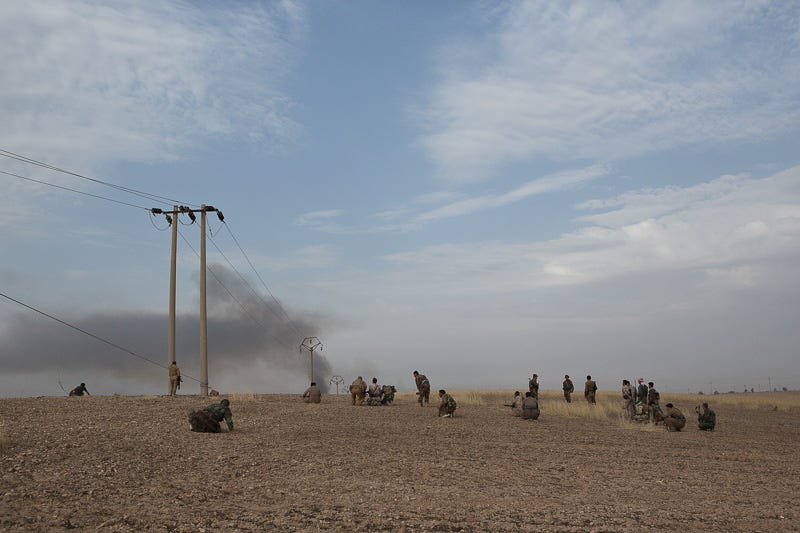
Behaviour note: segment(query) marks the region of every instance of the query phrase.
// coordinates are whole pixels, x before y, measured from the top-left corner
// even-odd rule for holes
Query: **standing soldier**
[[[637,402],[646,405],[647,403],[648,387],[644,383],[644,379],[640,377],[639,379],[638,377]]]
[[[562,384],[562,388],[564,395],[564,397],[567,403],[571,403],[571,395],[574,391],[574,386],[571,380],[568,375],[565,375],[565,379]]]
[[[707,431],[713,431],[715,427],[716,421],[716,415],[714,411],[709,408],[708,403],[702,403],[702,413],[698,408],[698,426],[700,430]]]
[[[667,427],[668,431],[675,431],[680,432],[686,423],[686,419],[682,412],[677,408],[674,407],[672,403],[666,403],[665,410],[663,415],[664,425]]]
[[[352,406],[357,404],[362,406],[364,399],[367,388],[366,384],[361,376],[358,376],[356,380],[351,384],[350,389],[352,402]]]
[[[452,396],[446,393],[447,392],[443,389],[439,391],[440,403],[439,407],[438,416],[443,417],[452,417],[453,414],[457,406],[456,402]]]
[[[648,382],[647,404],[650,421],[655,424],[661,416],[662,412],[659,405],[660,399],[660,395],[656,389],[653,382]]]
[[[628,418],[632,420],[635,413],[635,408],[634,403],[633,392],[629,380],[623,380],[622,385],[622,399],[623,397],[622,408],[623,412],[627,415]]]
[[[169,373],[170,389],[169,395],[172,396],[176,395],[176,392],[179,387],[182,380],[180,370],[177,366],[175,361],[172,361],[168,369]]]
[[[596,404],[596,396],[597,386],[589,374],[586,378],[585,389],[584,394],[586,399],[589,404]]]
[[[534,373],[529,381],[529,390],[534,398],[538,398],[539,385],[538,380],[538,374]]]
[[[427,377],[415,370],[413,374],[418,391],[418,401],[421,406],[429,404],[430,388],[430,384]]]

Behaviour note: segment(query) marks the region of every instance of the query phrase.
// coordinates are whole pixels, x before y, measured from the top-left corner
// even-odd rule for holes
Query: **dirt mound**
[[[107,397],[0,399],[0,413],[6,444],[1,446],[0,529],[7,531],[57,530],[148,531],[314,531],[619,531],[624,530],[783,531],[800,529],[796,498],[800,490],[800,412],[718,407],[718,431],[707,433],[694,430],[693,416],[682,434],[626,428],[614,420],[553,417],[544,410],[539,421],[522,421],[501,405],[471,405],[461,402],[454,418],[437,419],[434,407],[421,408],[405,397],[386,407],[352,407],[348,398],[325,396],[321,405],[303,404],[297,396],[275,395],[230,396],[235,425],[233,433],[199,434],[190,432],[186,412],[211,402],[199,397]],[[693,406],[679,405],[689,415]]]

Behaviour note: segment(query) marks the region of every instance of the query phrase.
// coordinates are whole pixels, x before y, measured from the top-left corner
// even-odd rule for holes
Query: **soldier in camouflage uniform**
[[[352,405],[362,405],[364,401],[365,395],[367,388],[366,384],[361,376],[358,376],[356,380],[351,384],[350,388],[352,403]]]
[[[596,404],[596,397],[597,385],[592,379],[590,375],[587,375],[585,385],[585,390],[584,394],[586,399],[589,404]]]
[[[623,412],[629,419],[633,419],[635,414],[634,395],[629,380],[623,380],[622,385],[622,408]]]
[[[650,421],[655,424],[664,416],[660,407],[660,395],[654,386],[654,382],[648,382],[648,386],[647,403]]]
[[[369,386],[367,404],[375,406],[381,405],[381,401],[383,392],[383,387],[378,384],[377,378],[372,377],[372,385]]]
[[[539,387],[538,378],[538,374],[534,373],[529,381],[529,390],[534,398],[538,398]]]
[[[565,399],[567,403],[571,403],[571,395],[574,391],[574,387],[573,383],[569,377],[569,375],[565,375],[565,379],[562,384],[562,388]]]
[[[421,406],[429,404],[430,388],[430,384],[427,377],[415,370],[413,374],[418,391],[418,401]]]
[[[710,409],[707,403],[702,403],[702,412],[698,412],[698,426],[700,430],[707,431],[712,431],[715,429],[716,419],[716,415],[714,411]]]
[[[392,385],[384,385],[382,390],[381,405],[387,405],[392,403],[396,392],[396,388]]]
[[[310,386],[303,392],[302,398],[305,403],[313,403],[317,404],[321,403],[321,392],[316,383],[317,382],[311,382]]]
[[[451,395],[447,394],[445,389],[439,390],[440,403],[439,407],[438,416],[443,417],[452,417],[453,414],[457,407],[457,403]]]
[[[528,419],[535,420],[539,418],[540,412],[538,403],[538,399],[530,391],[526,393],[526,396],[522,403],[522,407],[521,416],[524,419]]]
[[[90,395],[90,394],[86,387],[85,383],[81,383],[81,384],[73,389],[69,392],[69,396],[83,396],[85,392],[86,395]]]
[[[224,419],[230,432],[234,426],[232,417],[232,413],[229,407],[229,400],[223,399],[221,402],[212,404],[205,408],[200,410],[192,410],[189,415],[189,420],[191,431],[198,432],[202,432],[219,433],[221,429],[220,422]]]
[[[670,432],[675,431],[680,432],[686,424],[686,419],[682,412],[677,408],[674,407],[672,403],[666,403],[663,415],[664,424]]]

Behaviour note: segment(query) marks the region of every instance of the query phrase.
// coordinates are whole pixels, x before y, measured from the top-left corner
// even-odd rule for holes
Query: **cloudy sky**
[[[225,223],[209,218],[209,382],[221,391],[300,392],[307,384],[307,356],[297,348],[305,335],[321,338],[318,382],[340,373],[348,383],[359,373],[410,390],[414,368],[427,374],[435,388],[522,388],[536,371],[545,388],[558,388],[566,372],[580,384],[591,373],[603,389],[615,389],[622,378],[646,377],[668,392],[800,386],[800,4],[768,1],[560,2],[192,2],[47,0],[0,3],[0,101],[5,125],[0,130],[0,249],[0,396],[58,394],[84,380],[92,393],[160,393],[165,389],[170,233],[165,219],[148,214],[151,207],[214,205],[225,213]],[[177,292],[178,363],[188,376],[198,376],[199,228],[184,216],[179,221]],[[113,343],[116,348],[34,311],[31,307]],[[15,159],[15,153],[73,174]],[[197,393],[197,383],[188,380],[183,391]]]

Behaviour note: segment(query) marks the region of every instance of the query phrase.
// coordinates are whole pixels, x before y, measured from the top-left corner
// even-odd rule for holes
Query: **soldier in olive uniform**
[[[362,376],[358,376],[356,380],[351,384],[350,388],[352,403],[352,405],[362,405],[364,400],[367,389],[366,384],[363,379]]]
[[[529,390],[533,397],[538,398],[539,387],[538,378],[538,374],[534,373],[529,381]]]
[[[671,403],[666,403],[663,415],[664,426],[665,425],[669,431],[675,431],[680,432],[686,424],[686,419],[682,412]]]
[[[169,395],[172,396],[176,395],[177,390],[182,380],[180,370],[177,366],[175,361],[172,361],[168,369],[169,374],[170,390]]]
[[[662,418],[662,412],[660,406],[660,394],[655,388],[653,382],[648,382],[648,386],[647,403],[650,421],[655,424]]]
[[[427,377],[415,370],[413,374],[418,391],[418,401],[421,406],[429,404],[430,388],[430,384]]]
[[[198,432],[220,433],[221,429],[220,422],[224,419],[230,432],[234,427],[232,413],[229,407],[229,399],[223,399],[218,403],[212,404],[201,410],[192,410],[189,415],[189,420],[191,431]]]
[[[589,374],[586,378],[585,389],[584,394],[586,399],[589,404],[596,404],[596,396],[597,386]]]
[[[537,420],[540,414],[538,398],[534,396],[530,391],[528,391],[522,403],[522,408],[521,417],[524,419]]]
[[[451,417],[456,409],[457,407],[457,403],[451,395],[447,394],[445,390],[441,389],[439,392],[440,403],[439,407],[438,416],[443,417]]]
[[[567,403],[571,403],[571,395],[574,391],[574,387],[573,383],[569,377],[569,375],[565,375],[565,378],[562,384],[562,388],[564,396]]]
[[[378,384],[377,378],[372,377],[372,383],[369,387],[368,392],[369,397],[367,401],[368,405],[380,405],[383,392],[383,387]]]
[[[321,392],[316,383],[317,382],[311,382],[310,386],[303,392],[302,398],[305,403],[313,403],[317,404],[321,403]]]
[[[635,413],[634,396],[629,380],[623,380],[622,385],[622,408],[623,412],[629,419],[633,419]]]
[[[713,431],[715,427],[716,421],[716,415],[714,411],[709,408],[708,403],[702,403],[702,412],[698,412],[698,426],[700,430],[707,431]]]

